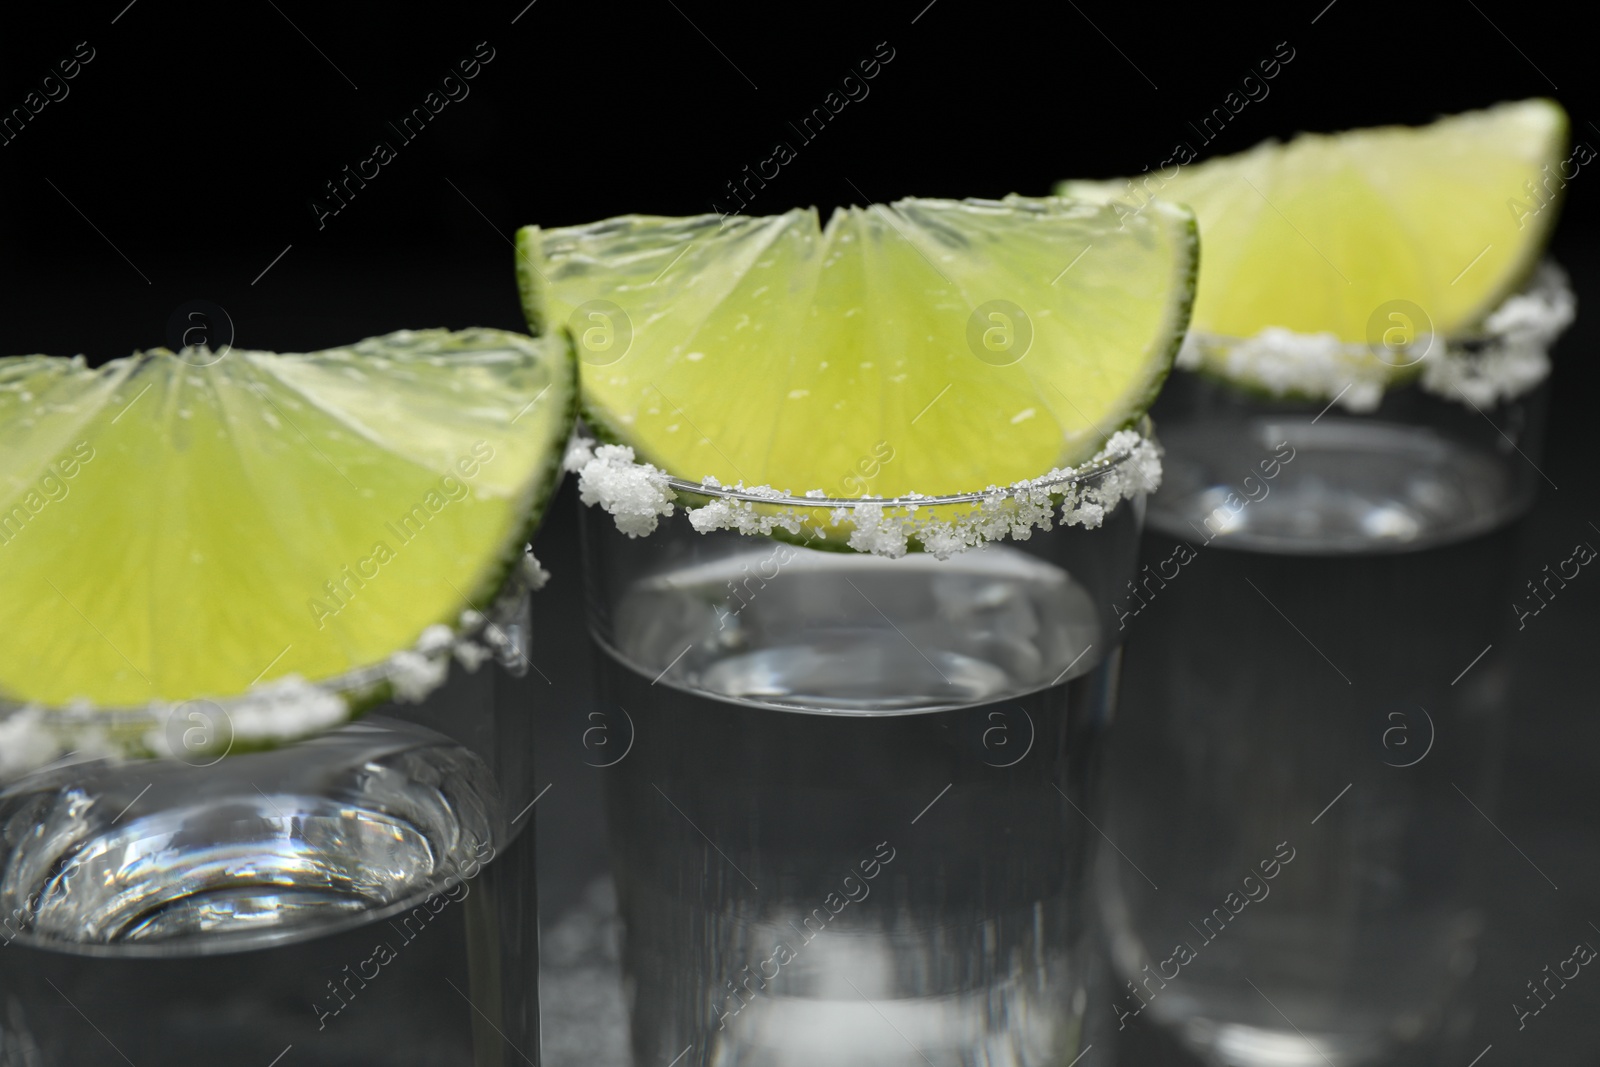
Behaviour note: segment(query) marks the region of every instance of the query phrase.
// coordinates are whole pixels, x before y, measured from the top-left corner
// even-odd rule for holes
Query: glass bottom
[[[28,835],[6,852],[0,906],[25,940],[65,951],[191,955],[257,948],[287,938],[327,933],[350,919],[441,891],[493,843],[494,798],[481,792],[488,779],[480,760],[427,730],[400,722],[372,719],[283,750],[235,757],[225,766],[193,767],[176,762],[76,766],[35,778],[0,799],[0,820],[11,833],[26,825]]]
[[[480,759],[448,738],[416,725],[374,716],[307,742],[268,752],[233,755],[210,767],[151,761],[70,766],[27,779],[0,796],[0,1064],[60,1065],[270,1062],[292,1044],[296,1064],[474,1064],[523,1062],[483,1019],[512,1034],[525,1027],[534,985],[501,980],[498,961],[519,951],[501,943],[494,915],[531,880],[532,833],[509,839],[492,777]]]

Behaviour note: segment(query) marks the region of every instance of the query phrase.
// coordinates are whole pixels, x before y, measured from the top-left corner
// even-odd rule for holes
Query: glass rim
[[[898,508],[930,508],[1020,497],[1041,491],[1053,493],[1103,476],[1139,458],[1139,444],[1156,443],[1152,421],[1146,412],[1135,422],[1123,428],[1139,434],[1138,444],[1078,467],[1060,468],[1038,478],[1002,486],[994,485],[985,489],[938,495],[907,495],[892,497],[848,497],[798,496],[786,493],[707,485],[668,474],[666,484],[674,493],[730,502],[800,509],[842,509],[857,510],[867,507]]]

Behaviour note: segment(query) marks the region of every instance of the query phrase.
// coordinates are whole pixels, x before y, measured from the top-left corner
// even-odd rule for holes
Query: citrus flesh
[[[555,479],[572,418],[576,374],[564,338],[535,339],[495,330],[403,332],[313,354],[155,350],[89,369],[81,361],[39,356],[0,358],[0,625],[8,648],[0,663],[0,699],[23,704],[128,708],[199,698],[225,698],[289,674],[320,683],[384,662],[437,623],[456,628],[464,608],[484,606],[508,574]]]
[[[1192,206],[1206,243],[1206,265],[1198,289],[1191,329],[1199,336],[1249,339],[1270,326],[1305,334],[1332,333],[1344,342],[1378,346],[1391,326],[1453,339],[1468,334],[1530,275],[1555,220],[1568,127],[1566,115],[1554,101],[1534,99],[1448,117],[1422,127],[1388,126],[1327,135],[1304,133],[1286,144],[1267,142],[1243,153],[1132,179],[1063,182],[1059,193],[1111,202],[1133,215],[1150,194]],[[1421,322],[1395,320],[1385,312],[1398,300],[1421,309]]]
[[[768,217],[622,217],[589,225],[518,233],[519,269],[527,315],[536,334],[571,325],[580,355],[581,409],[592,430],[678,477],[839,497],[957,493],[1030,478],[1091,458],[1115,431],[1138,422],[1169,370],[1188,319],[1198,252],[1193,218],[1186,209],[1161,204],[1125,223],[1107,206],[1056,199],[1011,197],[1004,201],[901,200],[892,205],[841,209],[822,228],[814,208]]]

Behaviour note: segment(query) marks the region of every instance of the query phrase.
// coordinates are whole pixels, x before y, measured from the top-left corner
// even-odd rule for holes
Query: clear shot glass
[[[757,496],[673,481],[672,491],[696,507],[786,516],[790,527],[771,536],[727,530],[703,533],[678,509],[652,535],[630,539],[594,507],[583,515],[590,622],[601,656],[602,714],[616,725],[608,742],[608,822],[625,933],[623,953],[635,1062],[689,1065],[1063,1065],[1082,1051],[1088,944],[1089,773],[1100,735],[1114,704],[1121,650],[1110,601],[1132,574],[1144,507],[1142,484],[1152,457],[1149,444],[1054,485],[917,502],[916,522],[957,514],[1003,534],[1020,512],[1094,508],[1099,528],[1056,524],[961,552],[912,552],[897,558],[824,549],[815,532],[836,522],[877,530],[895,502]],[[949,538],[924,528],[924,543],[949,548]]]
[[[447,682],[420,703],[390,703],[325,734],[269,750],[240,751],[229,708],[201,700],[177,706],[166,726],[174,758],[114,761],[69,755],[0,789],[0,1063],[68,1067],[218,1063],[484,1065],[532,1063],[538,1058],[537,931],[531,818],[532,720],[525,680],[529,602],[526,594],[501,602],[490,625],[503,664],[454,665]]]
[[[1096,874],[1117,976],[1114,1027],[1156,1021],[1210,1062],[1238,1067],[1430,1063],[1468,1021],[1460,996],[1485,922],[1479,875],[1488,862],[1519,862],[1492,826],[1501,742],[1514,698],[1506,646],[1538,601],[1513,569],[1518,523],[1538,492],[1546,394],[1533,380],[1497,393],[1470,361],[1506,353],[1437,353],[1454,361],[1349,407],[1337,401],[1338,381],[1314,398],[1276,397],[1201,374],[1177,373],[1152,412],[1167,450],[1164,485],[1152,496],[1139,573],[1114,599],[1115,625],[1134,632],[1117,731],[1108,748],[1104,830],[1126,854],[1103,853]]]

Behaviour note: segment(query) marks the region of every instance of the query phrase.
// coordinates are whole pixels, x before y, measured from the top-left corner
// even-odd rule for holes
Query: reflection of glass
[[[1513,520],[1534,498],[1543,392],[1477,412],[1413,389],[1393,390],[1373,414],[1354,417],[1322,403],[1268,402],[1196,376],[1181,375],[1155,410],[1168,451],[1166,482],[1153,499],[1139,582],[1117,598],[1118,618],[1137,630],[1108,771],[1107,831],[1159,888],[1109,854],[1099,872],[1120,988],[1114,1010],[1123,1024],[1139,1013],[1165,1024],[1214,1063],[1243,1066],[1397,1063],[1441,1036],[1483,925],[1475,875],[1499,839],[1474,804],[1490,812],[1509,687],[1498,648],[1511,615]]]
[[[694,532],[681,512],[650,537],[630,541],[604,515],[585,514],[591,618],[596,640],[609,655],[602,686],[618,723],[624,710],[636,731],[630,752],[606,770],[636,1063],[801,1065],[1066,1064],[1083,1041],[1086,853],[1093,833],[1084,817],[1086,766],[1114,694],[1119,655],[1106,604],[1131,571],[1143,499],[1116,505],[1100,529],[1062,528],[940,560],[922,553],[895,559],[819,550],[750,535]],[[830,520],[818,506],[805,522]]]
[[[447,684],[420,705],[393,705],[328,734],[270,751],[233,754],[200,767],[179,761],[61,762],[0,791],[0,1063],[73,1067],[130,1062],[145,1065],[270,1062],[292,1044],[293,1064],[407,1063],[448,1065],[519,1064],[537,1048],[536,971],[531,832],[512,819],[527,801],[528,716],[519,683],[490,664],[470,674],[458,668]],[[526,623],[507,628],[521,641]]]

